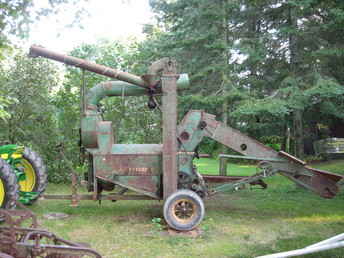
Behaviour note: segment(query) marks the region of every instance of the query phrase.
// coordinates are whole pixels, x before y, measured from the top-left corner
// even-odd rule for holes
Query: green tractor
[[[24,204],[32,204],[44,191],[47,184],[47,179],[46,168],[41,158],[37,153],[26,147],[20,146],[13,144],[1,145],[0,148],[0,208],[5,208],[7,209],[14,208],[17,200]]]

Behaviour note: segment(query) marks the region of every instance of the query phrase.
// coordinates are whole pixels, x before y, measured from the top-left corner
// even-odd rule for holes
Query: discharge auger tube
[[[62,54],[47,49],[39,46],[34,45],[30,47],[29,57],[42,57],[50,59],[83,69],[105,76],[112,78],[132,84],[142,88],[148,89],[150,86],[154,86],[156,85],[149,85],[149,80],[148,78],[145,80],[138,76],[112,68],[102,65],[97,64],[86,60]],[[179,77],[177,81],[178,90],[186,89],[189,85],[189,78],[187,74],[179,74]],[[152,83],[157,82],[153,80]],[[154,76],[154,74],[150,76]]]
[[[66,55],[55,52],[39,46],[34,45],[30,47],[29,57],[43,57],[77,67],[105,76],[123,81],[136,85],[140,87],[147,88],[148,86],[146,82],[140,77],[126,72],[120,71],[116,69],[93,63],[86,60]]]

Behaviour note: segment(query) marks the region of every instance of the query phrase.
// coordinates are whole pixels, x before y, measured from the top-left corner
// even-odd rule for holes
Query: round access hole
[[[247,149],[247,145],[245,144],[241,144],[240,147],[242,151],[245,151]]]
[[[184,141],[188,140],[190,136],[188,132],[184,131],[183,131],[180,136],[180,138]]]

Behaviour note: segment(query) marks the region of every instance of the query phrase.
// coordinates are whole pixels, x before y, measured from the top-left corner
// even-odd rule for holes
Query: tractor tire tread
[[[38,192],[40,196],[43,192],[44,192],[47,186],[48,180],[48,176],[46,171],[46,167],[42,159],[39,154],[33,151],[29,148],[25,147],[23,154],[23,158],[30,162],[30,163],[35,171],[36,177],[37,182],[35,187],[33,190],[34,192]]]
[[[17,181],[17,177],[12,168],[5,160],[1,159],[0,160],[0,177],[4,186],[5,194],[4,202],[0,208],[9,209],[13,209],[16,207],[16,203],[19,197],[19,185]]]

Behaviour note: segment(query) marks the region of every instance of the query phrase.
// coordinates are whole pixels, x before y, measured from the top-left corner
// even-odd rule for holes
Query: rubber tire
[[[204,204],[201,198],[194,192],[190,190],[182,189],[183,190],[178,190],[169,196],[166,200],[163,207],[163,211],[165,220],[170,227],[176,230],[181,231],[189,231],[193,229],[200,224],[203,219],[205,212]],[[172,214],[173,204],[179,199],[187,199],[194,203],[196,207],[196,215],[190,222],[186,223],[182,223],[175,218]]]
[[[14,209],[16,205],[16,201],[18,200],[19,196],[19,185],[17,181],[17,177],[12,168],[5,160],[1,159],[0,160],[0,178],[2,182],[5,192],[5,196],[4,201],[0,207],[0,208],[9,209]]]
[[[3,258],[14,258],[14,257],[5,253],[0,252],[0,257]]]
[[[27,160],[32,166],[34,170],[36,177],[36,183],[33,189],[33,192],[37,192],[40,195],[44,192],[47,186],[47,175],[46,168],[40,155],[33,151],[29,148],[25,147],[23,154],[23,159]]]

